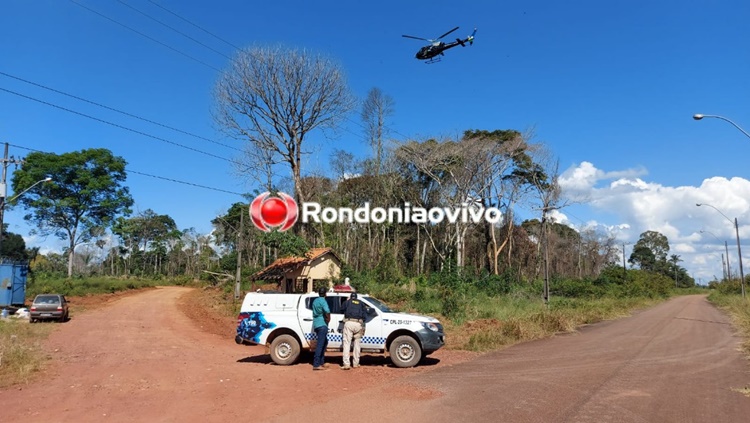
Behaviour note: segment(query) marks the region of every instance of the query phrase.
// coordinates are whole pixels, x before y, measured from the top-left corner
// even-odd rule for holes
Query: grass
[[[734,326],[741,334],[743,338],[742,349],[747,356],[750,356],[750,299],[742,299],[741,295],[733,294],[725,294],[715,291],[708,296],[709,300],[729,314]]]
[[[52,329],[53,325],[43,324],[30,325],[27,320],[3,319],[0,322],[0,388],[23,383],[28,383],[35,373],[42,369],[45,359],[40,343],[46,338]]]
[[[474,299],[470,301],[466,309],[467,318],[461,321],[445,320],[447,348],[477,351],[495,350],[521,342],[548,337],[557,333],[574,331],[580,326],[630,315],[634,310],[651,306],[662,300],[647,298],[625,298],[579,299],[553,298],[546,307],[541,300],[517,299],[505,297]]]

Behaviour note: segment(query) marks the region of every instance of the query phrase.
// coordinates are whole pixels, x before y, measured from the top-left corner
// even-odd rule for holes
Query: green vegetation
[[[31,325],[26,322],[13,319],[1,319],[0,324],[0,388],[20,383],[25,383],[29,381],[33,374],[41,369],[44,363],[44,357],[40,345],[41,341],[46,338],[52,328],[52,325]]]
[[[21,168],[14,172],[12,182],[14,192],[21,192],[42,180],[51,179],[17,199],[30,212],[23,218],[35,226],[38,233],[43,236],[51,235],[68,242],[68,260],[67,277],[72,277],[76,246],[91,242],[100,242],[107,228],[111,226],[116,216],[130,213],[130,207],[134,202],[129,193],[129,189],[123,185],[126,179],[125,160],[115,156],[108,149],[87,149],[79,152],[64,153],[60,155],[36,151],[28,154]]]
[[[27,285],[27,303],[30,303],[37,294],[44,293],[57,293],[69,296],[83,296],[95,294],[115,293],[121,291],[151,287],[164,284],[173,285],[183,285],[186,283],[182,280],[176,280],[169,282],[139,279],[119,279],[102,277],[94,278],[89,278],[69,279],[62,277],[60,278],[55,278],[36,280],[31,280]]]
[[[674,288],[674,281],[659,274],[637,270],[627,270],[627,281],[623,281],[621,268],[606,269],[598,279],[581,280],[569,279],[554,280],[550,284],[551,300],[547,306],[542,300],[542,281],[527,283],[518,281],[516,275],[509,273],[502,275],[470,275],[465,269],[461,272],[455,267],[423,278],[405,278],[395,284],[381,283],[376,271],[351,277],[353,285],[362,292],[366,292],[386,302],[401,311],[438,316],[445,325],[449,348],[487,351],[519,342],[547,337],[556,333],[574,331],[578,326],[629,315],[633,310],[650,306],[671,296],[702,291],[694,288],[688,291]]]

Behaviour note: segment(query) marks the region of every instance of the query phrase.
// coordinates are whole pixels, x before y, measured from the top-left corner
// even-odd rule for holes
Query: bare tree
[[[370,144],[373,148],[375,159],[375,175],[378,176],[380,172],[383,160],[384,138],[387,134],[386,119],[393,114],[394,99],[376,87],[370,90],[362,106],[361,117],[364,123],[366,135]]]
[[[330,166],[334,173],[336,184],[356,174],[358,170],[357,168],[358,164],[353,154],[343,150],[335,149],[331,155],[330,160]]]
[[[274,161],[286,162],[290,167],[297,201],[304,201],[306,197],[301,185],[303,145],[309,133],[316,129],[333,129],[355,106],[356,102],[348,87],[345,76],[340,66],[330,59],[304,50],[291,49],[278,46],[269,48],[256,47],[243,50],[237,53],[228,70],[222,74],[215,88],[216,108],[214,116],[221,128],[231,136],[250,141],[252,147],[263,152],[271,152],[271,156],[254,153],[247,158],[248,166],[257,165],[258,158],[265,160],[267,166],[272,166]],[[261,167],[261,174],[268,174],[268,167]]]
[[[549,216],[550,212],[561,209],[569,204],[561,200],[561,188],[559,184],[559,163],[552,155],[550,151],[540,150],[539,155],[538,163],[543,172],[536,173],[532,179],[532,184],[537,194],[541,212],[540,245],[542,249],[542,257],[544,276],[544,287],[543,298],[546,305],[548,303],[550,294],[549,282],[550,278],[549,263]]]

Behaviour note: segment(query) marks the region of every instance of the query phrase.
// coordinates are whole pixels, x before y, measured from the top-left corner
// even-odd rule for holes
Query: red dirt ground
[[[293,410],[301,410],[322,400],[331,400],[341,393],[346,395],[394,380],[473,359],[478,354],[462,351],[440,350],[427,358],[425,364],[411,369],[394,368],[384,357],[363,356],[361,369],[345,372],[338,369],[340,354],[328,354],[332,369],[322,372],[311,372],[311,356],[305,355],[299,365],[279,366],[272,363],[264,348],[235,345],[233,337],[236,321],[207,308],[208,302],[198,289],[165,287],[98,297],[73,298],[72,320],[58,326],[44,345],[50,359],[46,370],[29,384],[0,390],[3,416],[12,416],[15,421],[28,420],[54,422],[123,421],[263,421]],[[393,383],[394,394],[430,398],[440,393],[426,389],[416,390]]]

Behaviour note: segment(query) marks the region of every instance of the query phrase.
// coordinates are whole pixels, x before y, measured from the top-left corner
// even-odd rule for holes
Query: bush
[[[599,285],[595,285],[592,281],[585,279],[562,279],[564,280],[554,281],[550,286],[551,295],[575,298],[596,298],[604,296],[606,293],[606,287]]]
[[[514,279],[511,271],[507,271],[500,275],[488,274],[476,280],[475,287],[490,296],[504,295],[510,292],[512,282]]]
[[[734,294],[739,295],[741,294],[741,285],[739,279],[738,279],[721,282],[711,282],[709,286],[714,289],[721,294],[728,295]]]

